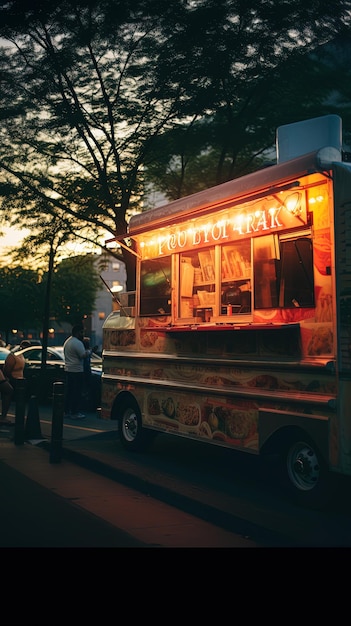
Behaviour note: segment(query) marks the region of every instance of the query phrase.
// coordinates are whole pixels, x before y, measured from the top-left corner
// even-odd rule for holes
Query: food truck
[[[128,234],[116,239],[122,246],[131,241],[136,259],[136,290],[120,294],[119,308],[107,317],[103,330],[102,418],[117,420],[120,443],[131,451],[146,449],[157,434],[166,433],[256,455],[268,455],[279,460],[276,472],[285,476],[286,484],[303,503],[316,505],[325,496],[331,477],[351,475],[351,165],[345,161],[341,140],[342,120],[334,114],[279,127],[276,134],[277,163],[255,172],[131,217]]]

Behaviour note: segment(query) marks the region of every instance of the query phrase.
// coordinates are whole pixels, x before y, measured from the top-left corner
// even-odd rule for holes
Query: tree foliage
[[[42,291],[38,273],[34,270],[24,269],[20,267],[4,267],[0,269],[0,297],[1,301],[0,316],[0,327],[4,333],[7,342],[10,334],[13,329],[26,331],[30,329],[40,329],[42,320]]]
[[[351,102],[350,95],[351,73],[351,33],[349,27],[342,27],[332,41],[318,45],[312,50],[303,47],[295,50],[267,73],[262,71],[248,88],[232,88],[237,97],[219,103],[216,109],[188,124],[167,132],[157,138],[153,148],[153,157],[147,165],[146,176],[152,189],[160,190],[168,200],[173,200],[256,170],[269,163],[274,156],[276,129],[281,125],[330,114],[340,115],[343,120],[345,145],[351,141]],[[235,75],[229,78],[235,83]]]
[[[160,0],[92,0],[87,1],[9,0],[1,5],[0,86],[0,192],[2,217],[14,224],[24,225],[29,214],[36,214],[45,231],[45,222],[65,223],[71,235],[104,246],[105,235],[125,235],[130,214],[143,209],[147,173],[154,182],[160,171],[157,164],[167,142],[178,150],[164,159],[172,197],[237,176],[253,168],[265,149],[273,145],[275,129],[280,124],[303,119],[307,111],[320,111],[319,106],[312,107],[304,72],[307,54],[349,27],[350,1],[296,0],[293,4],[287,0],[169,0],[166,4]],[[126,255],[128,288],[133,289],[128,265],[134,263],[134,255]],[[179,177],[172,177],[169,164],[178,164]]]
[[[81,321],[91,315],[93,311],[96,298],[97,291],[100,286],[99,276],[95,268],[94,257],[91,255],[81,255],[83,256],[72,257],[62,260],[54,273],[52,281],[52,294],[50,310],[52,316],[59,322],[67,322],[73,325]]]
[[[14,265],[14,267],[0,267],[0,297],[2,304],[0,311],[0,328],[8,343],[13,329],[20,331],[25,335],[34,330],[41,331],[43,327],[43,308],[49,276],[48,272],[44,273]],[[92,314],[95,306],[96,296],[100,283],[93,255],[82,255],[65,259],[58,264],[53,274],[52,281],[52,290],[49,307],[49,317],[59,322],[67,322],[72,325],[81,321]]]

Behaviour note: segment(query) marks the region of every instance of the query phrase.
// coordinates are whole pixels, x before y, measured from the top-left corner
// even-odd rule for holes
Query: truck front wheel
[[[151,444],[153,433],[144,429],[142,425],[142,420],[140,410],[136,403],[130,401],[122,406],[119,411],[118,428],[119,437],[122,445],[126,449],[134,451],[143,451]]]

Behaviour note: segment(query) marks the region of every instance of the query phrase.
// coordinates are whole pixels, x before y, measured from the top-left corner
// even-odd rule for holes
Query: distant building
[[[118,298],[118,292],[126,291],[126,285],[127,275],[125,265],[122,261],[113,258],[111,255],[103,253],[102,255],[97,255],[96,260],[97,270],[113,293],[114,290]],[[103,282],[101,282],[101,288],[97,294],[94,311],[91,317],[91,345],[97,345],[100,351],[102,347],[102,329],[104,321],[113,309],[113,298],[107,289]]]

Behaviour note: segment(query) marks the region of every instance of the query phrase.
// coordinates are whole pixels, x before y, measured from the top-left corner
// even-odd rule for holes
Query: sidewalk
[[[60,463],[50,463],[50,447],[51,421],[50,408],[40,407],[40,421],[43,438],[15,446],[13,439],[13,427],[0,427],[0,459],[53,492],[115,525],[149,546],[168,547],[326,547],[351,546],[350,515],[341,513],[333,515],[319,511],[302,511],[285,499],[253,487],[254,491],[251,495],[249,483],[227,479],[231,471],[229,458],[222,449],[206,448],[199,443],[176,439],[168,434],[156,439],[152,453],[131,454],[119,444],[116,423],[99,419],[96,414],[89,414],[86,419],[71,423],[65,420]],[[183,463],[176,461],[180,445]],[[212,478],[211,466],[219,468]],[[335,522],[339,528],[335,534]]]
[[[43,439],[18,445],[14,444],[13,435],[14,427],[0,425],[0,460],[9,466],[72,504],[104,520],[129,534],[147,547],[258,547],[255,542],[238,534],[224,530],[191,514],[167,504],[167,498],[163,501],[151,496],[148,488],[139,490],[142,481],[133,479],[130,462],[121,465],[116,452],[116,433],[111,430],[111,426],[93,416],[89,416],[84,427],[93,430],[94,434],[80,438],[72,438],[63,442],[61,461],[50,463],[50,439],[44,432],[50,425],[49,413],[41,408],[40,413]],[[9,414],[10,420],[15,417]],[[76,425],[71,428],[77,430]]]

